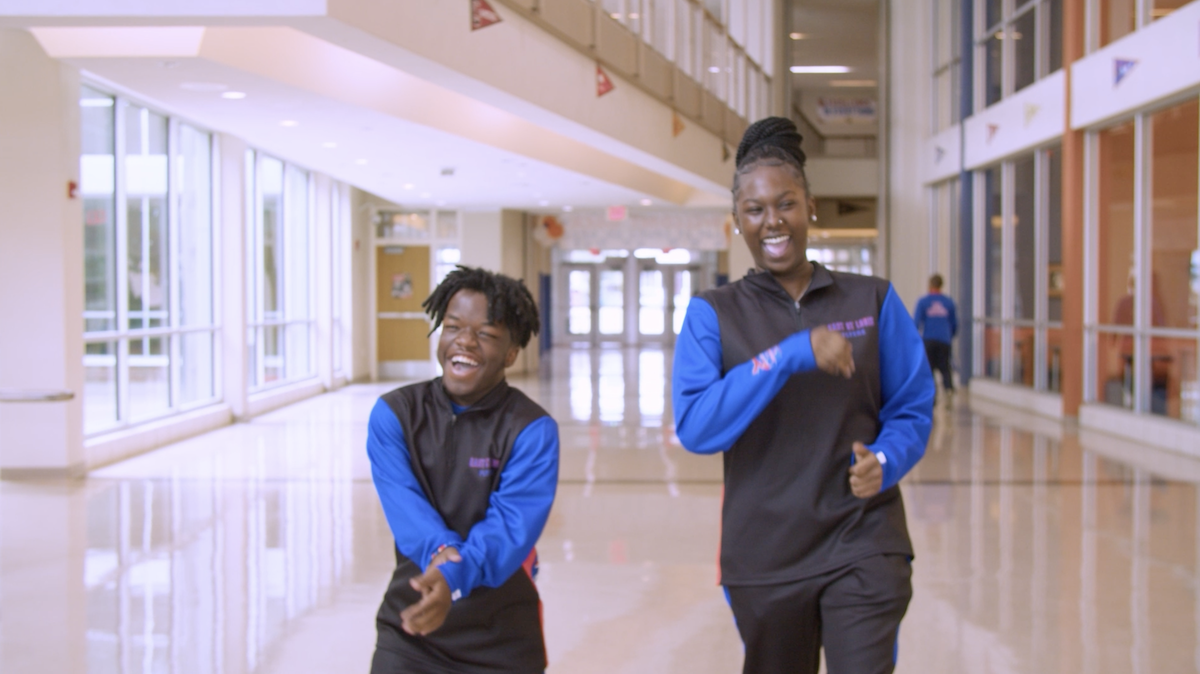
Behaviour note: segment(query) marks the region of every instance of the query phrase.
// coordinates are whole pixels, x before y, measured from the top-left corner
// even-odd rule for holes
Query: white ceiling
[[[514,153],[389,115],[344,103],[205,59],[111,58],[68,59],[104,85],[203,127],[240,137],[256,148],[320,172],[406,206],[482,209],[509,208],[549,211],[569,207],[597,207],[618,204],[637,206],[650,196]],[[221,96],[230,90],[247,94],[236,101]],[[453,169],[453,176],[442,176],[443,169]]]
[[[789,65],[838,65],[850,67],[850,72],[843,74],[790,74],[792,90],[797,97],[803,90],[829,90],[833,81],[841,80],[879,80],[879,0],[792,0],[789,31],[802,33],[806,38],[799,40],[789,40]],[[878,86],[850,88],[839,87],[834,90],[857,95],[874,95]]]

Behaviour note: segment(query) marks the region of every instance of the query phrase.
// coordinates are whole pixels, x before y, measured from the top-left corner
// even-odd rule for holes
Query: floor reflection
[[[391,539],[374,493],[364,452],[367,415],[375,398],[394,384],[354,386],[97,471],[83,482],[0,484],[0,670],[108,674],[367,671],[373,642],[373,617],[391,569]],[[939,409],[927,456],[903,485],[915,550],[915,596],[901,632],[899,672],[1196,672],[1200,661],[1200,537],[1199,462],[1006,411],[977,401],[974,408]],[[715,579],[721,493],[721,459],[686,454],[672,431],[669,381],[672,353],[658,349],[608,349],[553,351],[542,374],[512,380],[557,416],[563,441],[560,493],[540,546],[551,673],[738,672],[742,649]]]

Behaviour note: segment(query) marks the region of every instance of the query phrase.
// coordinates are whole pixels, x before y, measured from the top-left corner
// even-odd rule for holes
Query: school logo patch
[[[469,468],[478,472],[478,476],[485,477],[490,476],[494,470],[498,468],[500,464],[499,460],[488,457],[475,457],[469,459]]]
[[[752,358],[752,376],[772,369],[778,362],[781,351],[778,346],[774,346]]]
[[[867,334],[867,329],[875,326],[875,320],[874,316],[866,316],[861,318],[853,320],[830,323],[825,327],[829,330],[840,334],[847,339],[864,336]]]

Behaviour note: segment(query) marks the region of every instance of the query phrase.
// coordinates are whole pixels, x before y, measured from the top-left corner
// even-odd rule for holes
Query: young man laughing
[[[478,269],[460,267],[448,275],[423,304],[435,327],[443,327],[436,352],[444,376],[383,394],[371,412],[367,446],[375,485],[396,544],[396,568],[377,616],[377,642],[371,674],[466,672],[542,673],[546,665],[539,596],[533,583],[536,561],[535,545],[549,515],[557,483],[559,445],[557,424],[543,409],[505,382],[505,372],[539,328],[538,310],[528,290],[517,280]]]

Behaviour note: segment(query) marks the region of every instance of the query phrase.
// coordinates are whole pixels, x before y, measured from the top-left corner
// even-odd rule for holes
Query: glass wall
[[[1200,392],[1197,387],[1197,355],[1200,333],[1197,316],[1200,293],[1200,213],[1197,206],[1200,181],[1200,103],[1194,98],[1164,109],[1145,113],[1091,135],[1095,222],[1088,222],[1092,256],[1089,275],[1096,289],[1087,327],[1095,374],[1089,396],[1098,402],[1200,424]]]
[[[935,34],[933,42],[932,65],[934,83],[933,88],[933,123],[932,132],[936,133],[961,121],[961,54],[962,36],[961,0],[933,0]]]
[[[1061,211],[1061,155],[1056,147],[1024,155],[978,174],[979,211],[983,219],[977,232],[977,282],[980,292],[976,321],[976,374],[1008,383],[1055,392],[1061,389],[1061,294],[1062,290]]]
[[[771,29],[773,6],[768,0],[593,0],[608,16],[624,25],[657,53],[675,63],[677,67],[740,115],[750,120],[757,120],[770,112],[770,77],[773,36]]]
[[[976,40],[977,57],[981,70],[976,78],[977,82],[976,102],[979,107],[987,107],[1016,92],[1061,68],[1062,0],[1015,0],[1011,3],[998,0],[985,0],[984,11],[978,14]]]
[[[84,330],[85,334],[84,433],[94,434],[214,401],[217,397],[216,321],[213,308],[212,156],[210,135],[133,102],[84,86],[80,97],[82,130],[81,189],[84,204],[85,280]]]
[[[307,172],[260,153],[248,151],[246,155],[247,239],[248,380],[253,391],[314,376],[315,315],[313,308],[312,268],[313,262],[309,176]]]

